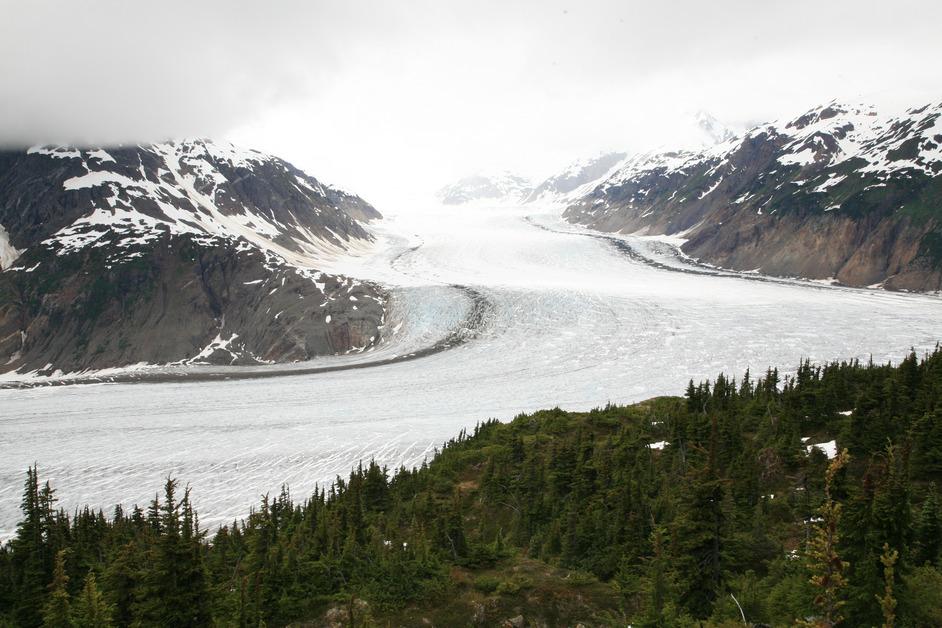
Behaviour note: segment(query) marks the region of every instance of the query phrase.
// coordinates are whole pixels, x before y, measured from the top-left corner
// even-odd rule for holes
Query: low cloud
[[[145,3],[116,0],[96,0],[8,2],[2,1],[3,32],[0,41],[0,73],[3,95],[0,101],[0,143],[9,145],[42,142],[103,143],[156,140],[185,136],[217,136],[275,105],[301,101],[323,88],[340,65],[346,40],[367,32],[381,22],[380,10],[363,14],[340,3],[212,1],[184,2],[175,0]]]
[[[942,5],[910,0],[892,2],[833,0],[679,2],[442,0],[313,2],[292,0],[268,3],[227,0],[136,2],[112,0],[0,0],[0,85],[0,145],[51,143],[108,144],[198,136],[227,138],[286,157],[312,173],[381,200],[421,186],[429,188],[478,168],[511,168],[536,177],[572,158],[601,149],[639,150],[680,143],[691,126],[680,119],[702,109],[735,126],[790,115],[834,98],[897,106],[942,99],[942,40],[936,31],[942,19]]]

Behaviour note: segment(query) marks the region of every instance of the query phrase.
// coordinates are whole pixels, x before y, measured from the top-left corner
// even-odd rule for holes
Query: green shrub
[[[490,575],[482,575],[475,578],[473,584],[474,588],[486,594],[494,593],[502,583],[498,578]]]

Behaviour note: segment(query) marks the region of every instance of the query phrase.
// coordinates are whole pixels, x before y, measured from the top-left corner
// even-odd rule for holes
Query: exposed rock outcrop
[[[358,219],[379,218],[378,211],[358,197],[323,185],[286,162],[255,152],[203,141],[106,149],[41,148],[0,153],[0,220],[7,238],[4,269],[0,276],[0,371],[65,372],[149,363],[246,364],[301,360],[315,356],[365,349],[378,341],[384,318],[385,293],[376,285],[318,271],[317,264],[369,243],[371,236]]]
[[[898,117],[881,117],[873,109],[830,105],[813,110],[788,123],[758,126],[744,136],[702,151],[645,154],[631,157],[617,172],[565,210],[567,220],[609,232],[684,235],[683,251],[708,263],[740,270],[757,270],[767,274],[821,279],[832,278],[854,287],[883,284],[886,288],[931,291],[942,288],[942,104],[912,110]]]

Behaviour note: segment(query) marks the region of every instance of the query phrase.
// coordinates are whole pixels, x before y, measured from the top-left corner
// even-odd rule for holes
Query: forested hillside
[[[762,624],[942,626],[941,518],[936,483],[942,479],[942,350],[921,358],[913,354],[896,366],[857,363],[803,364],[789,377],[774,371],[689,385],[685,397],[655,399],[628,407],[610,406],[583,414],[548,409],[504,424],[490,420],[448,442],[428,465],[391,474],[373,464],[364,464],[329,488],[297,501],[286,489],[265,499],[246,519],[209,534],[200,529],[192,504],[200,495],[169,479],[160,498],[142,509],[68,513],[57,509],[54,489],[40,480],[41,470],[28,470],[17,536],[0,551],[0,624],[20,626],[275,626],[303,622],[307,625],[614,625],[669,626]]]

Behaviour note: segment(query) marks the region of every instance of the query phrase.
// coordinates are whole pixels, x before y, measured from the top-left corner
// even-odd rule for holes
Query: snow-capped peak
[[[613,173],[623,162],[627,155],[619,152],[601,152],[591,157],[579,159],[571,163],[562,171],[546,179],[534,189],[526,199],[528,203],[535,202],[546,204],[567,204],[583,195]]]
[[[728,141],[738,136],[732,129],[723,124],[712,115],[705,111],[701,110],[696,113],[694,117],[697,127],[704,137],[704,144],[720,144]]]
[[[461,179],[440,189],[436,195],[443,204],[453,205],[477,202],[500,203],[514,203],[523,201],[532,188],[529,180],[508,171],[502,171],[494,173],[478,173]]]
[[[366,208],[378,216],[363,200],[322,184],[285,161],[254,150],[244,149],[227,142],[216,142],[200,138],[154,144],[87,149],[62,146],[38,146],[28,149],[26,159],[41,157],[67,161],[56,170],[61,195],[68,197],[67,206],[76,208],[76,217],[63,227],[46,237],[46,244],[65,252],[98,245],[103,237],[124,234],[124,240],[138,245],[167,233],[217,236],[232,239],[241,239],[262,250],[273,252],[298,267],[310,267],[336,256],[359,241],[369,241],[370,235],[352,216],[362,217]]]

